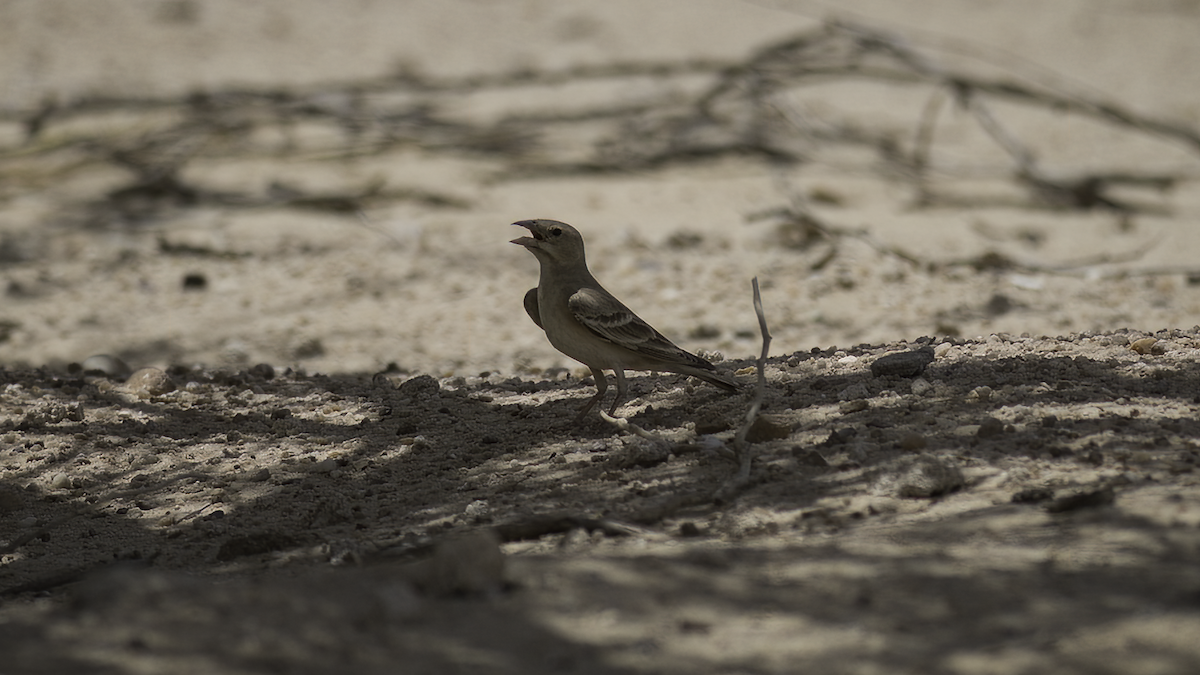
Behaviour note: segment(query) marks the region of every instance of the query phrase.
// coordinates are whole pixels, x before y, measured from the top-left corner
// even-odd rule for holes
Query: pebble
[[[489,511],[489,503],[485,500],[474,500],[468,504],[464,509],[464,515],[473,518],[485,516]]]
[[[411,563],[400,570],[401,574],[427,595],[438,596],[449,596],[494,592],[503,586],[505,562],[498,536],[490,530],[477,530],[437,543],[432,558]]]
[[[1046,512],[1058,513],[1087,508],[1094,508],[1114,504],[1115,494],[1111,486],[1107,486],[1099,489],[1068,495],[1049,502],[1045,507]]]
[[[53,475],[49,484],[52,489],[61,489],[70,488],[72,482],[70,476],[62,471]]]
[[[1014,503],[1039,503],[1053,498],[1054,494],[1053,489],[1042,487],[1036,488],[1028,488],[1020,490],[1012,495],[1011,500]]]
[[[975,400],[983,402],[989,401],[992,397],[994,392],[991,387],[984,385],[975,388],[966,395],[967,400]]]
[[[196,272],[184,274],[182,281],[182,289],[185,291],[202,291],[206,289],[208,285],[207,277],[204,274]]]
[[[870,367],[871,373],[877,377],[914,377],[921,374],[929,363],[934,360],[934,350],[928,346],[915,350],[887,354],[875,360]]]
[[[818,451],[796,447],[798,448],[793,449],[793,454],[798,464],[806,466],[819,467],[830,467],[828,461]]]
[[[336,460],[331,458],[325,458],[313,464],[310,469],[312,472],[323,473],[329,473],[338,468],[338,464]]]
[[[933,385],[928,381],[921,377],[915,377],[910,384],[910,390],[913,395],[920,396],[924,396],[933,391]]]
[[[952,492],[965,486],[965,479],[960,469],[952,463],[930,456],[923,456],[916,459],[900,476],[896,485],[897,496],[908,498],[925,498],[938,496]]]
[[[757,417],[747,433],[746,438],[748,442],[755,443],[786,438],[792,433],[792,426],[777,416],[763,414]]]
[[[866,410],[869,406],[869,401],[862,399],[857,400],[847,401],[839,405],[839,412],[842,414],[849,414]]]
[[[695,432],[700,435],[709,435],[722,432],[732,428],[732,425],[729,420],[723,417],[709,417],[698,420],[695,424]]]
[[[99,374],[116,379],[123,379],[129,376],[132,371],[129,365],[119,358],[108,354],[99,354],[87,357],[81,364],[84,374]]]
[[[1129,347],[1132,351],[1143,355],[1150,354],[1161,355],[1166,352],[1165,345],[1155,338],[1151,337],[1145,337],[1132,342]]]
[[[1002,434],[1005,426],[1003,422],[993,417],[985,417],[980,423],[976,435],[981,438],[989,438]]]
[[[135,371],[126,381],[126,385],[132,393],[140,397],[159,396],[175,390],[176,386],[167,373],[157,368],[147,367]]]
[[[1129,349],[1139,354],[1146,354],[1150,353],[1151,349],[1158,341],[1156,338],[1151,337],[1147,337],[1136,340],[1129,345]]]
[[[272,365],[265,363],[259,363],[249,369],[248,373],[253,376],[265,380],[272,380],[275,376],[275,371]]]
[[[848,387],[839,392],[839,400],[844,401],[851,401],[859,399],[865,399],[870,397],[870,392],[866,385],[860,382]]]
[[[398,388],[400,394],[416,398],[436,397],[442,392],[439,383],[431,376],[426,374],[424,375],[419,375],[403,382]]]
[[[823,444],[825,446],[831,446],[844,445],[857,436],[858,430],[852,427],[847,427],[833,430]]]
[[[927,445],[927,439],[921,434],[913,432],[907,432],[900,437],[899,445],[900,449],[907,452],[911,452],[924,449]]]

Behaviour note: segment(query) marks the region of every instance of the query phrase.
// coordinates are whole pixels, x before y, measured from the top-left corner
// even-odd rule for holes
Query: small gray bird
[[[544,330],[551,344],[562,353],[588,366],[596,382],[597,392],[574,418],[577,423],[604,396],[608,385],[603,370],[612,370],[616,377],[617,393],[609,412],[611,416],[627,394],[624,370],[666,371],[694,376],[731,393],[741,389],[731,377],[718,373],[711,363],[678,347],[620,302],[593,277],[586,264],[583,237],[572,226],[555,220],[535,219],[512,223],[530,230],[531,236],[518,238],[510,242],[526,247],[540,262],[539,284],[524,295],[524,306],[531,319]]]

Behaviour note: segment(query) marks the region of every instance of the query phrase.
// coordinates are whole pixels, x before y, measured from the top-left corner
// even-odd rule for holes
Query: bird
[[[531,251],[540,264],[539,284],[524,295],[525,311],[557,350],[588,367],[596,382],[597,392],[581,409],[573,422],[577,424],[602,399],[608,387],[605,369],[614,372],[617,391],[608,413],[612,417],[626,394],[625,370],[665,371],[694,376],[728,392],[737,392],[742,389],[732,377],[717,372],[712,363],[678,347],[622,303],[599,283],[587,267],[583,236],[573,227],[557,220],[533,219],[512,223],[528,230],[530,234],[510,241]]]

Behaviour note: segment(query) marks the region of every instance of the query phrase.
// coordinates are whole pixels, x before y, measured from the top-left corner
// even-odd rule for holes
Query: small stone
[[[70,476],[62,472],[60,472],[53,475],[50,481],[50,487],[53,489],[63,489],[70,488],[72,482]]]
[[[1051,488],[1027,488],[1014,493],[1011,498],[1012,503],[1039,503],[1053,498],[1054,492]]]
[[[670,449],[653,443],[635,442],[627,446],[624,454],[616,463],[622,468],[630,468],[634,467],[649,468],[668,462],[671,455]]]
[[[1115,495],[1111,485],[1099,489],[1072,494],[1055,500],[1046,505],[1046,511],[1052,513],[1059,513],[1087,508],[1094,508],[1114,504]]]
[[[126,381],[126,385],[130,391],[140,397],[159,396],[174,390],[177,386],[165,372],[157,368],[147,367],[135,371]]]
[[[321,340],[315,337],[310,337],[301,341],[292,347],[291,352],[292,359],[308,359],[321,357],[326,354],[326,350]]]
[[[182,288],[186,291],[201,291],[206,289],[208,284],[206,276],[201,273],[194,272],[185,274],[182,281]]]
[[[398,390],[400,394],[416,398],[424,398],[435,397],[440,394],[441,389],[436,379],[429,375],[422,374],[405,381],[399,386]]]
[[[910,383],[910,390],[913,395],[918,396],[924,396],[933,391],[933,385],[922,377],[915,377]]]
[[[746,441],[755,443],[786,438],[792,433],[792,426],[777,416],[763,414],[758,416],[747,432]]]
[[[991,387],[984,385],[975,388],[967,394],[967,400],[975,400],[983,402],[989,401],[992,397],[994,392]]]
[[[868,409],[869,407],[869,402],[861,399],[844,402],[839,407],[839,412],[842,414],[850,414]]]
[[[847,427],[840,429],[836,429],[831,432],[829,436],[822,445],[828,447],[843,445],[847,443],[855,437],[858,433],[856,429],[852,427]]]
[[[337,461],[331,458],[326,458],[315,463],[311,466],[310,470],[317,473],[328,473],[338,468],[338,465]]]
[[[1013,309],[1016,305],[1009,297],[1000,293],[994,293],[984,306],[984,312],[991,317],[996,317],[1007,313]]]
[[[86,358],[81,365],[84,375],[102,375],[115,379],[123,379],[129,376],[132,371],[129,365],[119,358],[108,354],[98,354]]]
[[[924,435],[913,432],[907,432],[900,438],[899,445],[900,449],[907,452],[912,452],[924,449],[927,445],[927,441]]]
[[[839,401],[849,401],[861,399],[865,399],[870,397],[870,391],[864,383],[858,382],[842,390],[839,394]]]
[[[403,568],[400,573],[424,593],[433,596],[447,596],[493,592],[503,587],[505,560],[499,545],[500,541],[495,532],[488,530],[478,530],[450,538],[435,545],[432,558],[411,563]]]
[[[1004,432],[1004,423],[993,417],[986,417],[980,423],[976,435],[981,438],[988,438],[996,436]]]
[[[898,496],[908,498],[925,498],[938,496],[958,490],[965,485],[965,479],[957,466],[946,461],[930,456],[922,456],[912,463],[897,481],[896,490]]]
[[[728,430],[732,427],[728,419],[716,417],[711,418],[703,418],[695,422],[695,432],[699,435],[709,435],[719,433]]]
[[[921,374],[929,363],[934,360],[934,350],[930,347],[923,347],[916,350],[887,354],[875,360],[870,367],[871,373],[877,377],[914,377]]]
[[[700,529],[693,521],[685,521],[680,524],[679,531],[681,537],[695,537],[703,535]]]
[[[265,363],[261,363],[253,366],[249,369],[249,374],[260,379],[269,380],[273,379],[275,375],[275,371],[272,365]]]
[[[1129,346],[1130,349],[1135,352],[1143,355],[1152,353],[1159,341],[1155,338],[1151,337],[1145,337],[1132,342]]]

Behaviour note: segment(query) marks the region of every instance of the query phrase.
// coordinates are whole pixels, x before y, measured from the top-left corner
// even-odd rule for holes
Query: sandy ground
[[[1100,124],[1082,115],[998,101],[989,110],[1050,177],[1105,173],[1172,178],[1113,187],[1121,208],[1071,209],[1039,202],[1012,180],[1013,162],[966,112],[945,105],[931,150],[932,204],[870,145],[826,141],[879,133],[910,149],[935,88],[837,77],[784,91],[770,101],[790,162],[749,152],[697,154],[658,165],[583,172],[580,165],[653,146],[652,112],[692,100],[732,65],[834,17],[885,31],[947,69],[1052,85],[1190,128],[1200,128],[1200,8],[1173,2],[909,2],[799,3],[365,2],[37,2],[0,4],[0,672],[468,672],[1191,673],[1200,669],[1200,369],[1199,158],[1179,137]],[[586,372],[551,348],[520,306],[538,271],[509,222],[533,216],[568,220],[585,234],[592,271],[625,302],[686,349],[724,355],[717,365],[748,385],[738,396],[672,375],[637,374],[621,413],[650,433],[639,437],[596,418],[575,428],[569,419],[593,388]],[[744,448],[734,440],[752,400],[760,338],[749,289],[757,276],[772,337],[761,420]],[[595,113],[643,105],[645,118]],[[629,66],[675,63],[669,74]],[[811,236],[797,210],[821,224]]]

